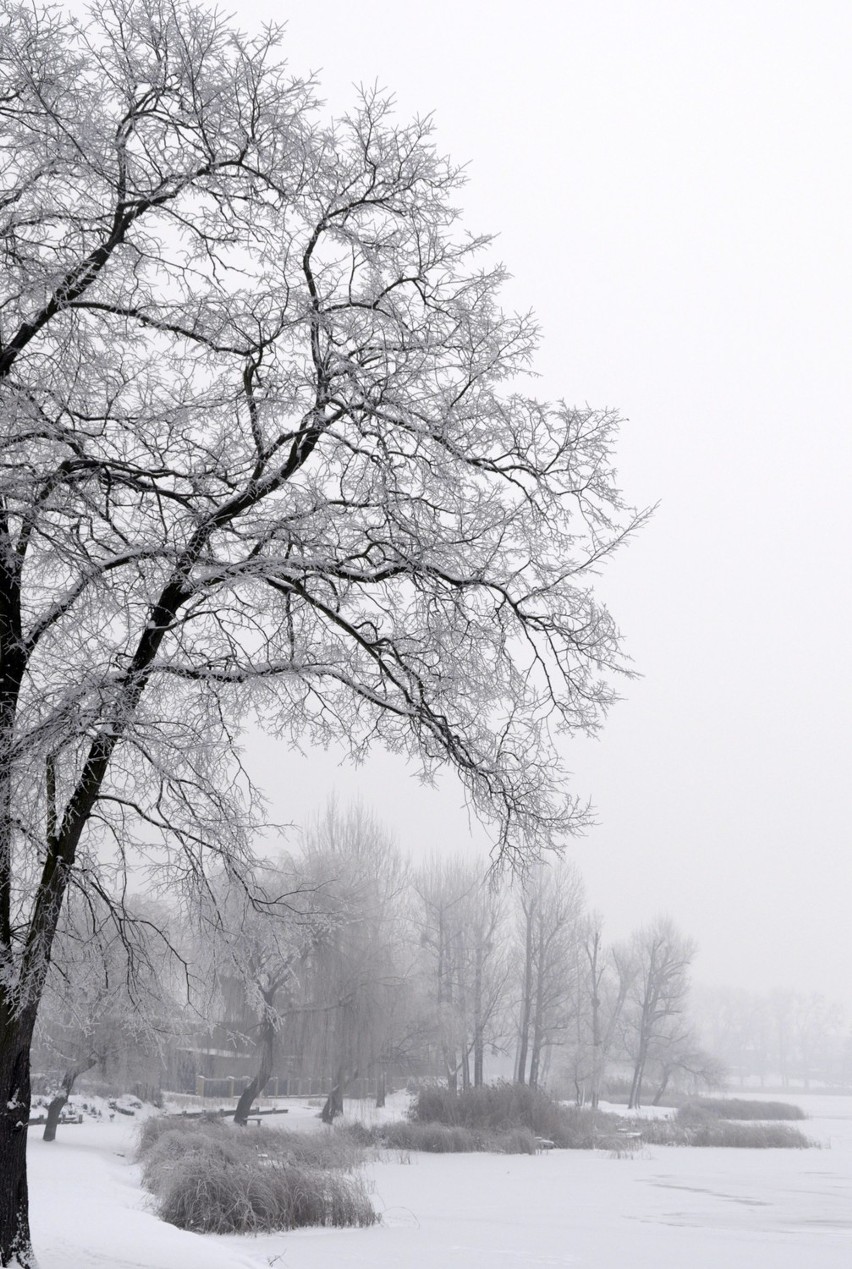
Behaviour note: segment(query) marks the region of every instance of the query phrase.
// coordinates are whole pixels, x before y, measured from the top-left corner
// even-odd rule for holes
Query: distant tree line
[[[740,988],[720,987],[698,990],[694,997],[694,1012],[705,1041],[723,1059],[732,1080],[746,1086],[810,1089],[814,1086],[842,1089],[852,1088],[852,1026],[842,1007],[818,992],[798,992],[781,988],[757,993]]]
[[[476,1086],[497,1076],[535,1087],[548,1086],[582,1104],[595,1105],[608,1088],[622,1091],[633,1107],[677,1089],[717,1086],[724,1080],[724,1065],[703,1045],[687,1011],[694,943],[662,916],[619,943],[606,941],[602,917],[587,909],[581,877],[572,863],[554,858],[518,874],[489,874],[482,860],[437,854],[409,862],[371,814],[331,807],[301,837],[298,847],[258,872],[250,891],[222,873],[191,912],[180,916],[164,902],[148,912],[158,957],[115,938],[99,950],[86,927],[98,914],[69,906],[63,936],[78,951],[81,973],[53,976],[38,1035],[37,1062],[58,1097],[70,1090],[65,1073],[98,1067],[103,1074],[194,1092],[197,1075],[239,1076],[237,1118],[242,1121],[273,1076],[277,1088],[324,1088],[327,1119],[340,1112],[345,1091],[370,1087],[381,1100],[388,1079],[439,1078],[452,1090]],[[137,943],[146,921],[137,918],[132,926]],[[162,954],[163,935],[173,954]]]

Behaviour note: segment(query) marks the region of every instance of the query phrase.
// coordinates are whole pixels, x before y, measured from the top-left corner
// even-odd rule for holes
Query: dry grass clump
[[[148,1120],[140,1134],[139,1157],[143,1165],[143,1183],[157,1198],[160,1217],[180,1228],[200,1232],[224,1233],[284,1230],[310,1225],[333,1226],[369,1226],[378,1220],[361,1179],[349,1174],[363,1159],[362,1153],[349,1138],[338,1139],[336,1134],[300,1134],[264,1129],[241,1129],[228,1122],[213,1120],[166,1120]]]
[[[764,1148],[807,1148],[813,1144],[799,1129],[778,1123],[760,1123],[722,1120],[696,1109],[688,1110],[684,1107],[674,1118],[630,1121],[630,1126],[641,1132],[643,1142],[647,1144],[682,1145],[697,1147]]]
[[[780,1123],[730,1121],[717,1116],[715,1106],[731,1104],[713,1099],[713,1111],[705,1112],[701,1103],[682,1108],[673,1119],[636,1119],[560,1104],[539,1089],[505,1083],[454,1093],[445,1088],[430,1087],[420,1090],[411,1107],[412,1125],[389,1125],[393,1130],[393,1143],[402,1149],[443,1150],[503,1149],[488,1136],[516,1131],[532,1137],[534,1150],[536,1137],[546,1138],[559,1148],[576,1149],[608,1148],[624,1154],[646,1144],[706,1147],[719,1146],[742,1148],[803,1148],[812,1144],[799,1130]],[[406,1134],[406,1127],[421,1131]],[[475,1144],[478,1140],[489,1142],[483,1145]]]
[[[556,1146],[572,1149],[595,1149],[600,1147],[602,1138],[619,1140],[626,1123],[620,1116],[587,1108],[573,1107],[562,1107],[566,1117],[551,1138]]]
[[[219,1119],[211,1115],[205,1115],[199,1118],[179,1117],[171,1115],[151,1116],[142,1122],[137,1128],[137,1154],[140,1158],[147,1154],[155,1142],[167,1132],[174,1131],[177,1126],[186,1131],[192,1130],[203,1124],[217,1123]]]
[[[785,1102],[753,1100],[738,1098],[700,1098],[688,1100],[679,1110],[682,1115],[694,1110],[699,1110],[709,1116],[729,1120],[803,1120],[807,1118],[805,1113],[799,1106]]]
[[[195,1154],[172,1178],[160,1201],[160,1215],[165,1221],[186,1230],[218,1233],[286,1230],[306,1226],[368,1226],[378,1219],[360,1179],[295,1166],[254,1166],[244,1163],[237,1166]]]
[[[337,1139],[350,1142],[358,1152],[381,1145],[378,1130],[357,1120],[340,1122],[334,1124],[334,1134]]]
[[[445,1087],[429,1086],[420,1088],[411,1106],[410,1117],[415,1122],[438,1123],[475,1128],[500,1129],[521,1125],[537,1131],[549,1122],[554,1111],[563,1109],[541,1090],[507,1082],[493,1084],[454,1092]]]
[[[615,1133],[622,1123],[619,1117],[588,1109],[564,1106],[539,1089],[503,1082],[454,1093],[445,1088],[431,1087],[421,1089],[413,1103],[410,1114],[415,1123],[436,1123],[484,1131],[506,1132],[520,1130],[551,1141],[557,1148],[588,1149],[595,1147],[601,1132]]]
[[[383,1126],[381,1130],[381,1143],[392,1149],[445,1153],[485,1152],[522,1154],[534,1154],[536,1150],[536,1136],[528,1127],[501,1130],[489,1129],[477,1129],[456,1125],[400,1121],[396,1121]]]
[[[495,1147],[489,1146],[488,1149],[495,1149],[500,1153],[535,1154],[537,1147],[537,1137],[529,1128],[520,1127],[508,1130],[500,1135],[500,1144]]]

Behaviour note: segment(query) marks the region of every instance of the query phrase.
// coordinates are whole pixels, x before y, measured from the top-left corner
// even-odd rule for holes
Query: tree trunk
[[[28,1215],[28,1194],[26,1160],[27,1132],[31,1100],[30,1075],[30,1048],[34,1018],[9,1019],[8,1015],[0,1021],[0,1266],[16,1265],[30,1269],[37,1269],[32,1249]]]
[[[255,1100],[262,1093],[271,1074],[271,1067],[266,1067],[262,1065],[257,1075],[253,1078],[240,1095],[234,1115],[234,1124],[246,1128],[250,1111]]]
[[[343,1099],[346,1086],[358,1077],[358,1068],[354,1070],[351,1075],[346,1076],[340,1067],[335,1084],[329,1093],[320,1115],[322,1122],[331,1125],[336,1117],[343,1114]]]
[[[246,1128],[248,1121],[248,1117],[255,1099],[261,1094],[272,1074],[275,1030],[271,1018],[267,1015],[261,1025],[261,1038],[258,1071],[239,1097],[234,1116],[234,1124]]]
[[[537,957],[536,958],[536,982],[535,999],[532,1020],[532,1041],[528,1085],[533,1088],[539,1087],[541,1074],[541,1057],[544,1038],[544,998],[546,963],[545,934],[543,921],[539,920]]]
[[[540,1040],[537,1034],[534,1037],[531,1049],[528,1080],[528,1084],[530,1088],[537,1088],[539,1083],[540,1053]]]
[[[652,1105],[658,1106],[667,1088],[671,1073],[670,1069],[666,1069],[663,1074],[659,1087],[658,1087],[652,1100]]]
[[[515,1082],[522,1085],[526,1083],[526,1068],[528,1048],[528,1033],[522,1019],[522,1030],[520,1031],[519,1038],[515,1069]]]
[[[384,1108],[386,1103],[386,1074],[383,1070],[377,1078],[377,1083],[376,1108]]]
[[[67,1069],[62,1080],[59,1093],[55,1095],[49,1104],[46,1123],[42,1139],[47,1142],[55,1141],[56,1132],[62,1110],[69,1098],[77,1078],[96,1064],[97,1058],[92,1056]]]
[[[441,1029],[441,1042],[448,1087],[453,1092],[457,1091],[459,1065],[457,1057],[457,1032],[451,963],[446,973],[439,962],[439,974],[444,973],[445,989],[439,978],[439,1021]]]
[[[592,1068],[590,1098],[590,1103],[593,1109],[597,1109],[599,1100],[600,1086],[602,1075],[602,1041],[600,1025],[600,999],[597,990],[593,990],[591,1002],[592,1012]]]
[[[57,1128],[62,1110],[67,1103],[68,1095],[64,1091],[54,1096],[49,1104],[43,1136],[43,1141],[50,1142],[55,1140]]]
[[[470,1067],[470,1051],[468,1006],[466,974],[467,970],[467,962],[463,933],[458,930],[455,940],[455,956],[457,971],[457,988],[456,997],[460,1028],[460,1062],[462,1089],[466,1092],[470,1087],[471,1082]]]
[[[646,1053],[644,1044],[641,1045],[634,1069],[629,1100],[628,1105],[628,1109],[639,1109],[641,1102],[641,1095],[645,1064],[646,1062]]]
[[[343,1114],[343,1093],[344,1089],[342,1072],[339,1072],[336,1080],[323,1106],[320,1117],[323,1123],[331,1125],[336,1117]]]
[[[548,1043],[543,1046],[541,1051],[539,1071],[539,1086],[547,1088],[549,1078],[549,1074],[553,1052],[553,1045]]]
[[[523,1085],[526,1081],[526,1069],[529,1041],[530,1020],[532,1007],[533,949],[532,912],[528,912],[526,920],[525,957],[523,991],[519,1032],[519,1044],[516,1063],[515,1081]]]
[[[483,1009],[483,954],[481,942],[477,942],[476,951],[474,983],[474,996],[473,1081],[474,1087],[481,1087],[484,1082],[484,1032]]]

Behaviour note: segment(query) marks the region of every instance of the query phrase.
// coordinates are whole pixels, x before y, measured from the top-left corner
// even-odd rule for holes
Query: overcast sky
[[[600,741],[575,743],[568,752],[577,790],[594,798],[600,824],[573,852],[614,938],[666,909],[701,944],[696,974],[705,982],[821,989],[852,1006],[852,865],[850,861],[850,427],[852,112],[852,5],[814,0],[668,0],[504,3],[296,0],[288,5],[242,2],[237,15],[247,28],[268,17],[288,21],[287,54],[294,71],[319,70],[323,96],[335,110],[352,101],[352,83],[378,83],[396,91],[400,116],[435,111],[438,146],[470,167],[464,201],[468,227],[499,233],[499,254],[513,274],[506,305],[536,310],[544,331],[538,394],[620,409],[626,418],[619,463],[622,485],[635,504],[661,503],[653,523],[609,569],[600,584],[643,679],[629,684]],[[471,832],[455,786],[424,791],[390,758],[352,774],[321,755],[300,761],[281,746],[252,744],[248,754],[281,817],[304,822],[330,794],[362,797],[411,849],[470,848]]]

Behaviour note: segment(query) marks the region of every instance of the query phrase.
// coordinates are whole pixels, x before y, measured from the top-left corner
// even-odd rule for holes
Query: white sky
[[[471,167],[465,203],[469,228],[500,233],[499,254],[514,275],[506,303],[535,310],[544,329],[539,395],[618,407],[628,419],[620,451],[622,485],[635,503],[662,502],[655,520],[600,583],[643,679],[629,685],[599,743],[575,743],[568,754],[577,790],[593,796],[601,825],[575,849],[591,895],[616,938],[665,908],[701,944],[697,973],[704,981],[819,989],[852,1005],[852,868],[849,847],[850,671],[850,390],[852,170],[852,5],[824,0],[602,0],[507,3],[297,0],[286,6],[242,2],[237,14],[244,27],[269,18],[288,21],[286,49],[293,71],[320,70],[323,95],[336,110],[351,102],[351,84],[376,82],[395,90],[401,114],[436,112],[439,147]],[[467,845],[469,825],[453,787],[424,791],[388,758],[352,774],[322,756],[301,762],[279,745],[248,753],[280,817],[304,821],[335,788],[343,799],[357,793],[413,849]]]

